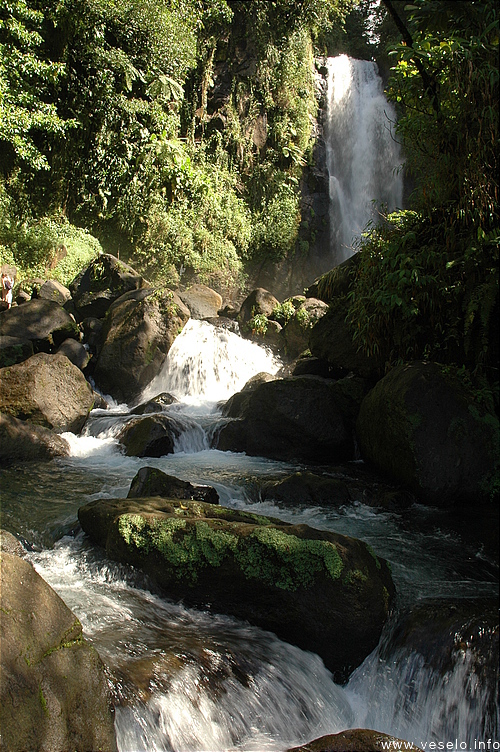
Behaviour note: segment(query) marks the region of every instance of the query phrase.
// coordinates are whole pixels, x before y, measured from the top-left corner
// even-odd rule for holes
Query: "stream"
[[[277,373],[281,365],[268,351],[226,330],[192,319],[175,341],[162,372],[143,394],[143,401],[161,392],[171,393],[180,401],[166,408],[186,425],[173,454],[156,459],[124,457],[114,436],[130,417],[129,406],[111,403],[110,410],[93,410],[82,435],[63,434],[71,443],[71,456],[46,463],[14,466],[2,472],[2,527],[18,535],[28,548],[31,563],[81,620],[85,636],[97,649],[106,665],[116,710],[115,721],[119,752],[279,752],[326,734],[357,727],[373,728],[410,741],[422,748],[453,741],[455,749],[498,749],[499,709],[487,685],[471,684],[471,658],[467,651],[444,675],[411,650],[388,648],[400,611],[425,597],[459,599],[498,596],[498,567],[482,550],[439,524],[439,511],[418,503],[400,512],[370,507],[358,500],[341,507],[298,507],[259,499],[258,483],[306,467],[210,449],[210,437],[221,419],[219,405],[259,372]],[[210,484],[218,490],[221,505],[272,516],[360,538],[391,563],[398,601],[378,647],[353,674],[345,687],[336,684],[318,656],[281,641],[275,635],[229,617],[189,608],[162,597],[143,574],[108,560],[83,534],[77,522],[77,508],[96,498],[126,497],[132,478],[142,466],[152,466],[190,482]],[[490,739],[491,747],[477,745]]]

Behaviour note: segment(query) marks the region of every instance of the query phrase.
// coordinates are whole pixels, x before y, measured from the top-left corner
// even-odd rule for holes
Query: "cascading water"
[[[369,508],[357,500],[340,508],[278,506],[271,500],[262,503],[253,482],[275,478],[298,468],[261,458],[217,451],[194,439],[194,424],[204,436],[218,419],[217,401],[227,397],[258,371],[276,372],[280,364],[267,351],[205,322],[190,322],[173,346],[160,378],[145,393],[144,398],[168,390],[181,401],[165,409],[186,421],[188,440],[173,454],[158,458],[124,457],[113,436],[130,414],[126,405],[92,413],[86,436],[71,438],[73,456],[48,463],[5,470],[2,485],[2,524],[32,543],[31,562],[81,620],[86,638],[91,640],[108,666],[116,711],[115,722],[120,752],[278,752],[328,733],[364,726],[402,737],[421,747],[457,738],[475,752],[475,741],[498,733],[498,719],[492,711],[491,689],[472,678],[472,654],[467,648],[442,676],[413,649],[391,646],[391,635],[398,622],[388,623],[386,642],[366,659],[343,688],[335,684],[319,657],[278,640],[274,635],[231,618],[184,607],[151,593],[146,577],[109,561],[75,529],[77,508],[93,498],[126,496],[131,480],[141,466],[153,466],[188,481],[214,485],[223,504],[361,538],[391,563],[401,608],[425,597],[490,597],[497,592],[497,569],[461,541],[429,525],[420,530],[415,522],[427,513],[421,506],[405,515]]]
[[[327,165],[330,183],[330,225],[332,252],[334,263],[340,263],[353,254],[353,241],[358,238],[369,222],[376,222],[378,217],[377,208],[386,207],[389,212],[401,206],[403,189],[399,146],[393,134],[396,117],[394,109],[384,96],[382,82],[375,63],[369,61],[352,59],[345,54],[328,59],[328,95],[326,139],[327,143]]]

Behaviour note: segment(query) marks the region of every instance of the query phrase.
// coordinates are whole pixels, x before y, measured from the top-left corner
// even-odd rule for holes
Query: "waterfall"
[[[353,241],[359,238],[366,225],[377,220],[377,209],[384,207],[391,212],[402,205],[402,182],[400,149],[393,133],[396,116],[394,108],[385,98],[382,83],[376,64],[369,61],[352,59],[345,54],[328,59],[328,97],[326,137],[327,141],[327,166],[329,175],[331,246],[335,263],[340,263],[353,254]]]

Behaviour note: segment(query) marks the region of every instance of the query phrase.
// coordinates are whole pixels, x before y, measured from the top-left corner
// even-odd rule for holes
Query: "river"
[[[20,537],[28,548],[30,561],[80,619],[86,638],[94,644],[106,664],[116,709],[115,722],[120,752],[276,752],[346,728],[369,727],[422,745],[454,741],[459,749],[479,749],[478,740],[494,739],[498,743],[498,708],[487,685],[471,687],[471,656],[467,653],[443,674],[411,650],[387,648],[400,611],[425,597],[461,599],[495,596],[498,592],[498,568],[479,545],[468,543],[441,524],[439,511],[418,503],[400,511],[375,508],[356,500],[339,508],[295,506],[260,500],[259,480],[279,477],[299,466],[209,448],[211,434],[220,419],[220,404],[259,371],[277,372],[281,364],[270,353],[237,335],[204,322],[190,321],[174,344],[162,373],[145,392],[144,399],[164,390],[181,400],[170,408],[187,426],[173,454],[158,459],[125,457],[114,438],[119,427],[130,417],[128,406],[112,404],[110,410],[94,410],[81,436],[65,434],[72,446],[72,456],[47,463],[14,466],[2,472],[2,526]],[[318,656],[278,640],[276,636],[229,617],[189,608],[162,597],[142,574],[107,560],[103,552],[92,546],[77,524],[77,508],[94,498],[125,497],[135,473],[146,464],[188,481],[214,485],[224,506],[266,514],[363,539],[390,562],[397,591],[396,607],[380,645],[342,686],[336,684]]]

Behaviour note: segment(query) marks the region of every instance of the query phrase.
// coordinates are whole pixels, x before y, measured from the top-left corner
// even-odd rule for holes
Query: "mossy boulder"
[[[303,745],[287,750],[287,752],[383,752],[388,749],[397,752],[403,752],[407,750],[414,750],[414,752],[423,752],[420,748],[408,741],[397,738],[387,734],[370,729],[349,729],[336,734],[327,735]]]
[[[148,282],[131,267],[110,254],[101,254],[71,282],[69,288],[75,308],[80,320],[90,317],[103,318],[111,304],[126,292],[143,288],[149,286]]]
[[[21,420],[7,414],[0,413],[0,462],[3,467],[16,462],[35,461],[47,461],[57,457],[70,455],[70,446],[66,440],[50,429]]]
[[[81,430],[94,403],[93,391],[81,372],[66,356],[59,354],[50,355],[45,353],[37,353],[26,361],[0,370],[0,378],[2,386],[0,393],[0,410],[17,418],[60,432],[70,431],[76,433]]]
[[[229,614],[274,632],[283,639],[318,653],[341,681],[377,645],[394,591],[388,567],[365,543],[336,533],[317,530],[304,525],[291,525],[277,520],[197,501],[146,498],[119,500],[97,500],[80,508],[78,514],[83,529],[97,545],[105,545],[108,555],[121,562],[126,562],[143,570],[171,597],[198,606],[209,606],[216,612]]]
[[[456,376],[434,363],[414,362],[396,367],[377,383],[362,402],[357,423],[357,436],[363,458],[380,472],[401,483],[425,500],[437,505],[444,505],[456,502],[475,502],[488,497],[493,487],[495,472],[498,468],[499,424],[497,419]]]
[[[1,551],[1,580],[2,584],[0,632],[2,649],[0,655],[0,723],[2,731],[2,748],[11,752],[25,752],[30,749],[48,752],[100,750],[104,752],[117,751],[110,694],[102,663],[96,651],[83,639],[81,624],[58,596],[26,560]]]
[[[238,320],[243,335],[249,334],[251,330],[248,326],[248,322],[256,316],[261,315],[269,318],[275,308],[279,305],[279,300],[267,290],[263,288],[257,288],[252,291],[242,303],[238,316]]]
[[[222,426],[215,440],[215,447],[221,450],[243,451],[249,454],[285,460],[294,460],[318,463],[352,460],[355,456],[352,421],[345,398],[338,386],[330,380],[312,376],[303,376],[274,380],[259,384],[241,402],[234,398],[228,413],[236,419]]]
[[[13,337],[24,342],[31,342],[34,352],[51,352],[58,347],[66,338],[80,339],[80,332],[75,321],[68,312],[55,302],[43,299],[32,299],[21,305],[0,313],[0,335]]]
[[[187,499],[202,501],[214,504],[219,504],[219,496],[214,487],[191,483],[167,474],[156,468],[150,467],[142,467],[132,481],[127,497],[131,498],[160,496],[164,498]]]
[[[110,308],[106,316],[102,333],[102,343],[93,374],[96,383],[101,390],[119,401],[132,402],[137,399],[150,381],[157,375],[174,340],[189,319],[189,311],[175,293],[166,288],[159,289],[147,288],[122,295]]]
[[[285,351],[288,357],[292,358],[296,357],[309,348],[309,338],[311,330],[315,325],[328,311],[328,305],[322,301],[314,298],[305,298],[300,304],[284,326],[282,332],[282,336],[285,342]]]

